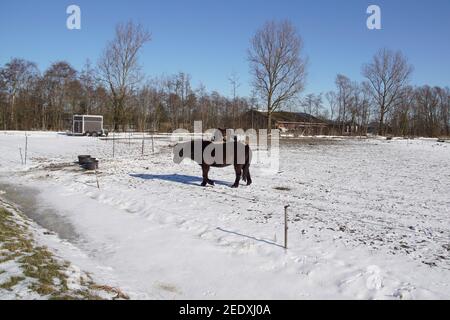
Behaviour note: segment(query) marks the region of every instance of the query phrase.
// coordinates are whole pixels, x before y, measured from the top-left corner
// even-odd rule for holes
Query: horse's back
[[[249,146],[241,142],[232,141],[226,142],[213,142],[205,140],[200,141],[190,141],[191,153],[191,159],[198,162],[201,165],[208,165],[219,168],[227,167],[231,165],[241,164],[243,165],[250,162],[252,152]],[[201,142],[201,150],[197,149],[196,145],[198,146],[200,142]],[[213,160],[213,162],[207,163],[206,158]],[[194,156],[197,152],[201,152],[201,155]],[[205,154],[206,148],[210,154]],[[201,162],[197,161],[201,159]]]

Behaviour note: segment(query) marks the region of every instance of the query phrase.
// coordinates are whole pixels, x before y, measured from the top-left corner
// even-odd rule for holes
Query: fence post
[[[115,130],[113,133],[113,159],[115,156]]]
[[[284,248],[287,249],[288,237],[288,208],[291,206],[287,205],[284,208],[284,220],[285,224],[284,235]]]
[[[100,189],[99,181],[98,176],[97,169],[95,169],[95,174],[96,178],[97,188]]]
[[[25,158],[24,156],[25,160],[25,166],[27,163],[27,158],[28,142],[28,137],[26,132],[25,135],[25,139],[26,137],[25,146]]]
[[[143,131],[142,140],[142,147],[141,154],[143,157],[144,153],[144,149],[145,137],[145,130]]]
[[[151,136],[152,142],[152,153],[154,153],[154,140],[153,131]]]
[[[21,160],[21,164],[24,165],[24,161],[22,153],[22,148],[19,147],[19,149]]]

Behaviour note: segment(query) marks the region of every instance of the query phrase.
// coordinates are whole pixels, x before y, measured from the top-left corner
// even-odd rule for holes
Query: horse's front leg
[[[203,180],[201,184],[201,186],[205,187],[207,184],[214,185],[214,182],[208,178],[208,175],[210,167],[211,166],[203,164],[202,167],[202,172]]]
[[[243,166],[244,165],[234,165],[234,166],[236,177],[234,184],[230,187],[234,188],[238,188],[241,177]]]

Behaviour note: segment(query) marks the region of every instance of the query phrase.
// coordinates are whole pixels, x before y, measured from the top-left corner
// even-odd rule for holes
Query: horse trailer
[[[103,116],[95,115],[73,115],[73,123],[72,134],[75,135],[100,136],[108,136],[108,131],[103,128]]]

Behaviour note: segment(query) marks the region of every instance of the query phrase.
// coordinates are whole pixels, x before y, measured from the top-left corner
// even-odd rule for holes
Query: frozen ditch
[[[41,226],[46,229],[57,234],[60,238],[74,243],[79,240],[79,236],[76,232],[74,227],[67,219],[56,213],[54,209],[39,203],[37,196],[39,192],[35,189],[21,185],[4,183],[0,175],[0,196],[9,203],[17,207],[21,212]]]

